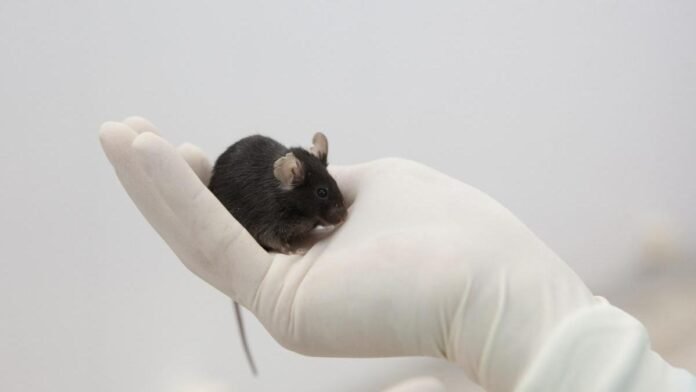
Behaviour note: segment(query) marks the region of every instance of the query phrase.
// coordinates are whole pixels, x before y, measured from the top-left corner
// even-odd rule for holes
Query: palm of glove
[[[102,144],[122,183],[142,213],[190,270],[253,312],[277,341],[296,352],[320,356],[377,356],[426,355],[443,357],[458,363],[483,385],[511,385],[544,336],[565,314],[590,302],[590,294],[574,273],[506,209],[480,191],[422,165],[399,159],[385,159],[355,166],[329,167],[350,207],[347,221],[329,236],[319,240],[303,255],[268,254],[252,239],[205,187],[211,167],[201,151],[187,144],[177,151],[154,133],[152,125],[139,118],[129,118],[124,123],[106,123],[102,129]]]

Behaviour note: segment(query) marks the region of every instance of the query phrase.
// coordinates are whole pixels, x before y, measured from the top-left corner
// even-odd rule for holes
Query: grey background
[[[284,350],[247,314],[251,342],[262,376],[254,381],[244,362],[228,300],[187,271],[141,217],[119,185],[97,141],[99,123],[141,113],[157,124],[172,143],[195,142],[214,158],[231,142],[252,132],[262,132],[289,144],[307,144],[314,130],[323,130],[330,138],[332,163],[355,163],[385,156],[414,158],[484,190],[514,211],[576,270],[597,294],[617,299],[654,294],[639,288],[646,271],[685,268],[675,279],[691,278],[696,246],[696,186],[694,180],[696,130],[696,3],[689,1],[595,1],[558,4],[554,2],[330,2],[326,1],[258,2],[202,1],[188,4],[158,0],[120,2],[3,0],[0,4],[0,181],[0,209],[0,388],[4,391],[104,391],[373,390],[407,375],[435,373],[459,383],[455,370],[439,361],[420,359],[311,359]],[[685,305],[659,314],[659,319],[696,314],[694,298],[677,294]],[[682,356],[669,360],[696,371]]]

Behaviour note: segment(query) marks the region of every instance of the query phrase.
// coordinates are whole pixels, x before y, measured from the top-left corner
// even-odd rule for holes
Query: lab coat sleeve
[[[650,341],[644,326],[637,320],[628,314],[601,299],[598,304],[577,312],[562,322],[530,365],[516,390],[526,392],[555,391],[619,391],[624,392],[687,391],[696,392],[696,377],[686,370],[673,367],[650,348]]]

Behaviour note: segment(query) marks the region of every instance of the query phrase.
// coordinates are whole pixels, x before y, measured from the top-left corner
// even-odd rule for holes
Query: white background
[[[99,123],[139,113],[154,121],[172,143],[194,142],[215,158],[227,145],[250,133],[261,132],[288,144],[308,144],[314,131],[323,130],[330,138],[332,163],[355,163],[388,155],[416,159],[486,191],[516,213],[602,296],[633,285],[633,272],[654,255],[691,264],[696,257],[696,157],[696,3],[689,1],[490,2],[316,1],[269,2],[202,1],[186,5],[162,0],[121,2],[1,0],[0,13],[0,391],[118,391],[373,390],[406,375],[453,372],[439,361],[408,359],[327,359],[303,357],[280,348],[247,313],[250,340],[262,377],[255,380],[250,376],[240,348],[229,300],[188,272],[138,213],[118,183],[97,141]]]

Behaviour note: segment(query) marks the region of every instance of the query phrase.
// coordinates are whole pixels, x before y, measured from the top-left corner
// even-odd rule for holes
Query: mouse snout
[[[347,216],[347,210],[344,205],[341,204],[330,208],[327,214],[326,219],[329,223],[334,225],[339,224],[344,222]]]

